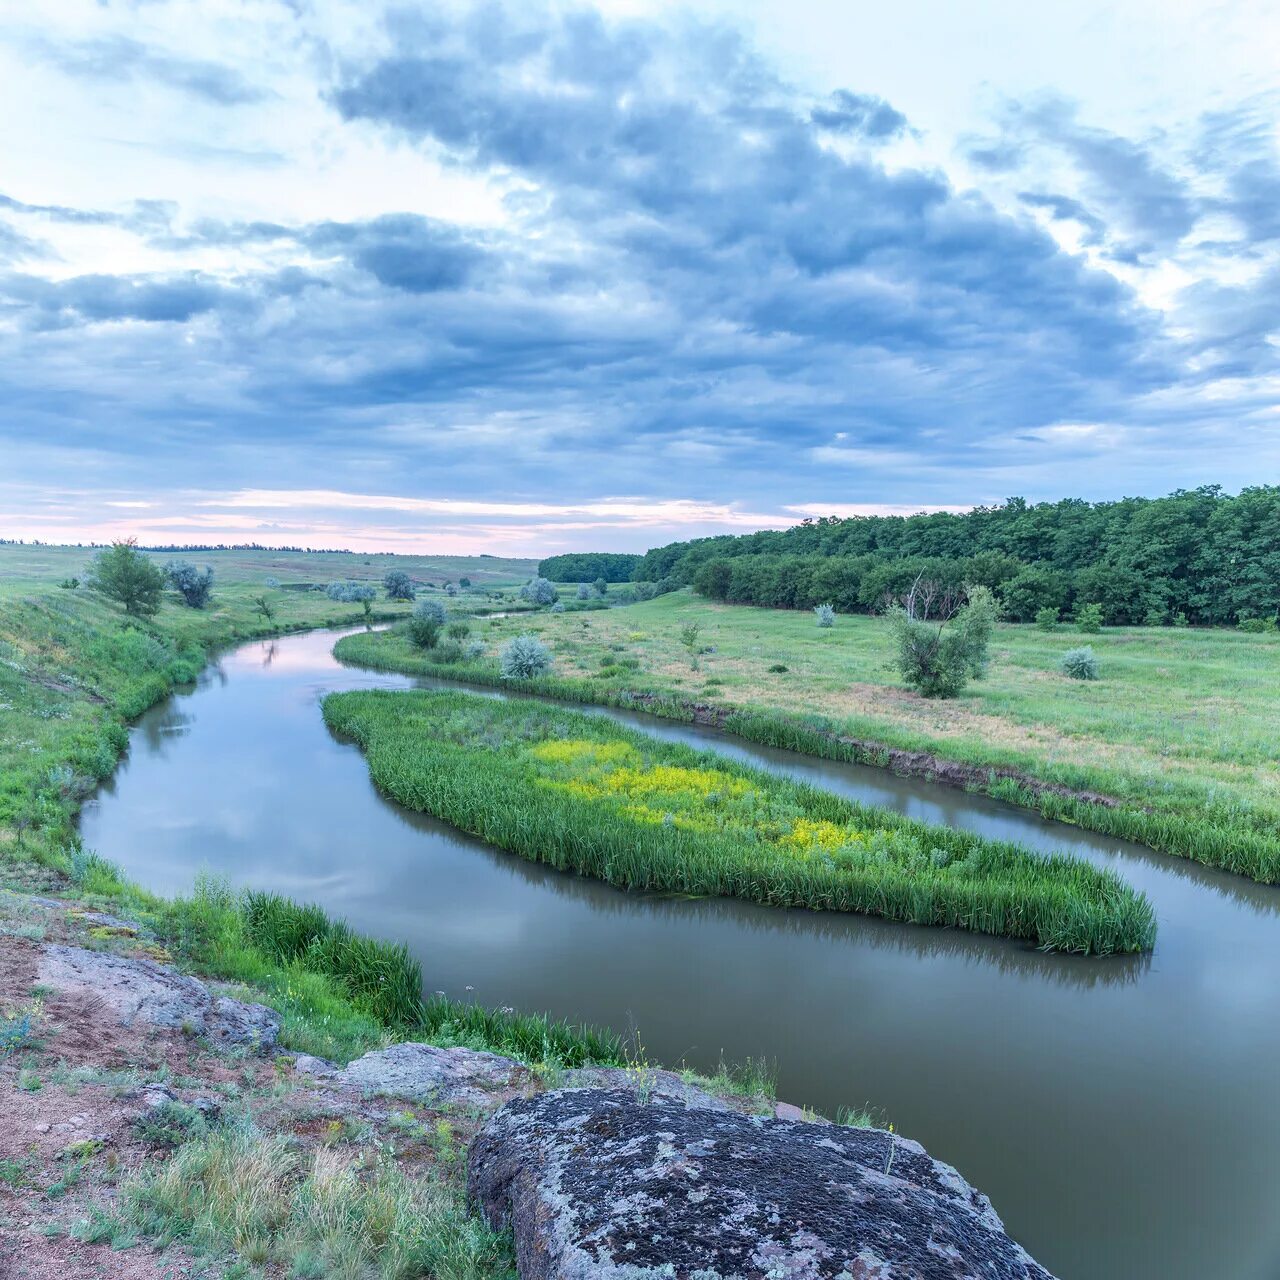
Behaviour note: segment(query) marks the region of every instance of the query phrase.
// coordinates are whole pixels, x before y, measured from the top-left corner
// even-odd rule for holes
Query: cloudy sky
[[[137,532],[145,542],[236,540],[385,549],[538,554],[571,547],[639,549],[677,537],[792,523],[805,514],[968,506],[1009,496],[1110,498],[1217,482],[1230,489],[1277,479],[1280,450],[1280,11],[1274,1],[835,0],[424,4],[385,8],[339,0],[0,0],[0,536],[72,541]]]

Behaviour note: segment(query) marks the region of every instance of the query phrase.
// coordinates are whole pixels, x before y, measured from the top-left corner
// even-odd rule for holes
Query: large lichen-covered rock
[[[723,1100],[688,1082],[675,1072],[649,1067],[626,1068],[590,1067],[565,1072],[563,1088],[576,1089],[589,1088],[631,1091],[643,1101],[676,1103],[687,1107],[723,1110],[728,1108]]]
[[[42,949],[37,980],[59,992],[87,992],[111,1009],[125,1026],[140,1022],[201,1035],[218,1045],[244,1046],[264,1052],[274,1046],[279,1032],[279,1018],[275,1011],[261,1004],[242,1002],[215,996],[202,981],[147,959],[53,944]]]
[[[1048,1273],[1006,1235],[992,1205],[951,1167],[933,1160],[919,1144],[880,1130],[820,1126],[642,1099],[624,1090],[561,1090],[511,1102],[496,1114],[470,1144],[468,1195],[493,1227],[513,1227],[521,1280],[739,1280],[1052,1280]]]

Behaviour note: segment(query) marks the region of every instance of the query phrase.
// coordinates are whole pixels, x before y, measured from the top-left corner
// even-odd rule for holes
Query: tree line
[[[538,567],[538,575],[556,583],[587,583],[602,579],[607,583],[629,582],[642,557],[636,554],[584,552],[562,554],[542,560]],[[649,581],[656,581],[665,575],[659,575]]]
[[[771,607],[808,608],[828,601],[843,611],[876,611],[922,577],[941,584],[982,585],[994,592],[1007,618],[1030,621],[1044,608],[1067,612],[1096,603],[1108,625],[1225,624],[1280,615],[1280,486],[1255,486],[1229,496],[1218,486],[1207,486],[1155,499],[1131,498],[1094,504],[1077,499],[1031,504],[1020,498],[970,512],[813,519],[787,530],[697,539],[653,549],[641,558],[632,575],[636,581],[675,580],[713,599]]]

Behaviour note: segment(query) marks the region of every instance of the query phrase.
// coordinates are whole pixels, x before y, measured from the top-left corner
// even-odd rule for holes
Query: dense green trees
[[[840,610],[873,609],[903,592],[920,572],[936,580],[988,586],[995,592],[1007,617],[1030,621],[1043,608],[1069,609],[1097,603],[1107,624],[1178,623],[1231,624],[1246,616],[1275,617],[1280,613],[1280,486],[1258,486],[1231,497],[1214,485],[1155,499],[1130,498],[1096,505],[1076,499],[1030,505],[1020,498],[960,515],[950,513],[809,520],[791,529],[674,543],[648,552],[634,570],[636,582],[675,579],[716,600],[803,609],[828,600]]]
[[[608,583],[618,583],[630,581],[634,570],[641,560],[639,555],[618,553],[568,553],[544,559],[539,565],[539,575],[558,583],[579,582],[591,582],[602,578]]]

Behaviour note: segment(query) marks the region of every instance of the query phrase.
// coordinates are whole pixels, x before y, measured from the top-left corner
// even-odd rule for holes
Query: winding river
[[[333,689],[426,687],[434,683],[344,667],[331,656],[335,633],[317,632],[240,646],[209,666],[196,686],[153,708],[133,730],[128,757],[82,818],[85,843],[161,893],[187,891],[200,868],[326,906],[363,931],[410,942],[432,989],[631,1031],[652,1058],[704,1068],[751,1056],[777,1061],[779,1096],[827,1111],[870,1103],[990,1195],[1010,1231],[1063,1280],[1277,1280],[1280,1261],[1280,892],[955,790],[747,744],[712,730],[604,711],[660,737],[696,743],[928,821],[960,826],[1114,867],[1151,898],[1159,916],[1159,943],[1152,957],[1091,959],[1045,955],[1015,943],[852,916],[769,909],[727,900],[682,901],[631,895],[506,855],[377,795],[359,750],[327,731],[317,702]]]

